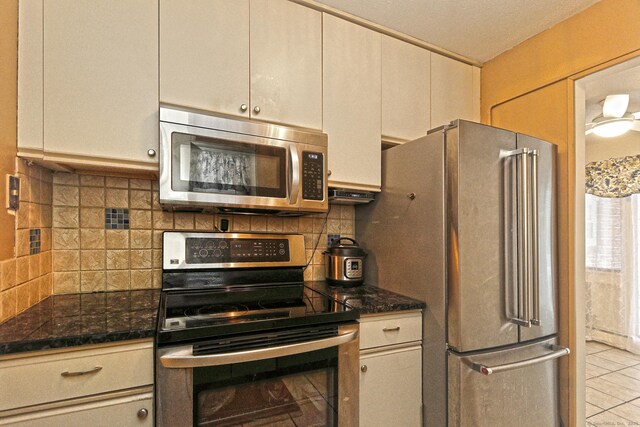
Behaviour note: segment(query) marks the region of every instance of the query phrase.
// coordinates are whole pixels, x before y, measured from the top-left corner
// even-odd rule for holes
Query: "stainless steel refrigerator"
[[[501,129],[462,120],[458,120],[419,139],[384,151],[382,155],[382,191],[372,204],[356,207],[356,238],[369,254],[365,268],[365,282],[426,301],[423,335],[423,423],[427,426],[560,426],[556,359],[569,353],[568,349],[557,345],[556,209],[555,204],[555,146],[545,141]]]

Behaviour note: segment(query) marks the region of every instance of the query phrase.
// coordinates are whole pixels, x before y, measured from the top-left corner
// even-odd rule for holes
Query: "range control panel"
[[[186,264],[238,263],[249,262],[286,262],[290,260],[290,255],[289,240],[285,239],[262,239],[258,238],[246,239],[222,238],[185,238],[185,256]]]
[[[324,200],[324,157],[322,153],[303,151],[302,160],[302,198],[308,200]]]

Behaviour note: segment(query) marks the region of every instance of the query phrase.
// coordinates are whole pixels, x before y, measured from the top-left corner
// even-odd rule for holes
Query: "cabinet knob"
[[[332,172],[331,170],[328,170],[328,176],[331,176]]]
[[[259,106],[255,106],[253,109],[254,113],[256,113],[256,114],[260,113],[261,110]]]
[[[148,414],[148,410],[146,408],[142,408],[137,412],[137,416],[139,419],[143,419],[147,418]]]
[[[247,111],[248,107],[246,104],[242,104],[240,107],[240,110],[243,112]]]
[[[157,156],[156,155],[156,150],[152,149],[149,149],[147,153],[148,153],[148,156],[153,157]]]
[[[361,368],[360,368],[363,373],[366,372],[367,372],[368,368],[367,365],[362,365]]]

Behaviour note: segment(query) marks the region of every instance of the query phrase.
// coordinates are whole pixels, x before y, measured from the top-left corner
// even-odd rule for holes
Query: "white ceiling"
[[[585,85],[586,109],[585,118],[588,123],[602,113],[602,103],[607,95],[616,94],[630,94],[630,99],[627,111],[631,113],[640,111],[640,65],[632,68],[606,76],[600,79],[589,82]]]
[[[481,63],[485,62],[525,40],[543,31],[598,2],[599,0],[411,0],[317,0],[317,2],[344,11],[389,28],[409,35]]]
[[[584,78],[585,102],[585,123],[590,122],[602,113],[602,103],[608,94],[629,94],[630,98],[627,112],[631,113],[640,112],[640,58],[636,58],[610,68],[601,71]],[[610,145],[614,143],[621,145],[628,146],[633,142],[633,148],[640,144],[640,131],[630,131],[622,137],[610,139],[599,137],[593,133],[586,136],[587,148],[600,141],[608,141]]]

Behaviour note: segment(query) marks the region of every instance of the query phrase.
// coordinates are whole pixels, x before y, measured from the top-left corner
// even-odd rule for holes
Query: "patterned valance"
[[[586,167],[586,192],[600,197],[619,198],[640,193],[640,155],[611,159],[602,161],[589,163]]]

